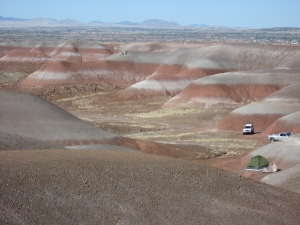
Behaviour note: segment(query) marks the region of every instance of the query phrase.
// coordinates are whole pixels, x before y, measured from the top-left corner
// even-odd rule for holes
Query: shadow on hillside
[[[242,135],[251,135],[260,134],[262,132],[255,132],[253,133],[246,133]]]

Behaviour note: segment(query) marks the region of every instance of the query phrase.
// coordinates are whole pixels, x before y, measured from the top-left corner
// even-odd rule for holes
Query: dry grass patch
[[[201,113],[205,111],[204,109],[196,108],[182,109],[168,108],[166,109],[162,109],[145,113],[138,113],[130,114],[126,114],[127,117],[131,117],[146,118],[153,118],[170,117],[179,117],[187,115],[192,115]]]

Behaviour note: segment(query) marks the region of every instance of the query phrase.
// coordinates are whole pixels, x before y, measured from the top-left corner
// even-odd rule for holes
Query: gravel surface
[[[298,224],[300,220],[300,215],[297,210],[300,206],[300,198],[299,194],[294,193],[245,178],[239,175],[188,161],[141,154],[105,151],[73,150],[14,150],[14,151],[0,151],[0,194],[0,224],[242,224]]]

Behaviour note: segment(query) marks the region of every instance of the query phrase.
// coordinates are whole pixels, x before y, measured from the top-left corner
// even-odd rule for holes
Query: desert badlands
[[[300,46],[295,46],[221,43],[217,44],[143,43],[117,44],[60,41],[48,42],[0,43],[0,224],[300,224]],[[245,170],[251,158],[261,154],[280,169],[275,173],[265,173]],[[265,136],[283,131],[293,132],[293,136],[278,142],[270,143]],[[242,135],[242,128],[246,122],[253,122],[256,132],[251,135]]]

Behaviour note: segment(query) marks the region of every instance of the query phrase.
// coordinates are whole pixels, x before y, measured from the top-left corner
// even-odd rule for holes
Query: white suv
[[[243,131],[243,135],[248,134],[254,134],[254,127],[252,123],[248,123],[244,126]]]

